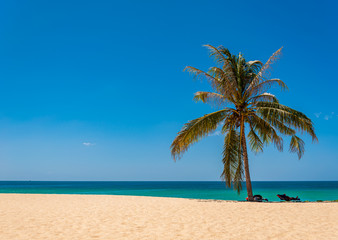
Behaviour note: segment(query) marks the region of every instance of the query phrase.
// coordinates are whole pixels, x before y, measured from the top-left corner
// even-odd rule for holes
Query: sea
[[[232,189],[226,187],[224,182],[218,181],[0,181],[0,193],[40,194],[79,194],[102,195],[121,195],[142,196],[165,197],[199,199],[234,200],[245,201],[246,195],[245,183],[243,183],[243,191],[239,194]],[[276,194],[285,194],[292,197],[298,196],[302,201],[325,201],[338,200],[338,181],[254,181],[252,184],[254,194],[259,194],[271,201],[280,201]]]

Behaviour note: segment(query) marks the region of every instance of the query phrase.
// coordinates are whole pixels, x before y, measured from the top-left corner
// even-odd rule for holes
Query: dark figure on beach
[[[264,201],[268,201],[268,199],[264,199],[261,195],[254,195],[253,197],[253,201],[260,202]],[[248,197],[246,199],[248,202]]]
[[[296,198],[287,196],[286,194],[280,195],[282,194],[277,194],[277,195],[281,200],[288,201],[300,201],[300,198],[299,200],[298,195]]]

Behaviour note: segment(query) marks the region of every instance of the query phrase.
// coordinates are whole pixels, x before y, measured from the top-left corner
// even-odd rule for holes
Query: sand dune
[[[256,203],[192,200],[188,199],[123,196],[80,195],[0,194],[0,240],[18,240],[77,239],[81,240],[94,239],[198,239],[288,239],[338,239],[338,203]]]

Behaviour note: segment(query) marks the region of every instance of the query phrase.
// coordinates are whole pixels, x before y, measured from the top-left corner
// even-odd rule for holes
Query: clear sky
[[[291,90],[282,93],[273,90],[282,103],[304,112],[314,121],[319,143],[314,144],[306,137],[306,152],[300,162],[295,154],[289,154],[287,144],[282,154],[270,146],[260,155],[249,154],[252,180],[338,180],[338,129],[337,88],[338,22],[336,1],[128,1],[13,1],[1,1],[0,15],[0,180],[218,180],[221,173],[222,136],[215,134],[195,145],[175,164],[170,155],[170,144],[184,123],[212,111],[210,106],[192,102],[193,93],[200,90],[209,90],[207,83],[196,81],[182,70],[188,65],[206,70],[214,64],[202,44],[223,45],[235,53],[242,52],[248,60],[258,59],[265,62],[274,51],[284,45],[282,58],[274,66],[273,77],[278,77],[286,82]]]

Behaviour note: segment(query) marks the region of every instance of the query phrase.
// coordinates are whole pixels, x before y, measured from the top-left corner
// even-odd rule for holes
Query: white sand
[[[268,239],[330,239],[334,240],[338,239],[338,203],[256,203],[192,200],[186,199],[125,196],[73,195],[66,195],[0,194],[0,240],[26,240],[69,239],[73,240],[100,239],[181,239],[207,239],[255,239],[259,240]]]

